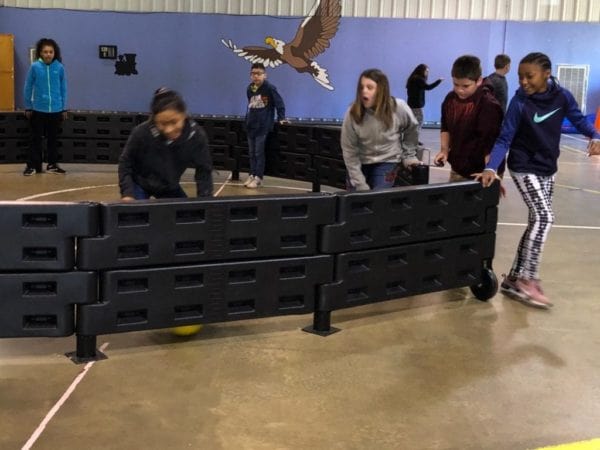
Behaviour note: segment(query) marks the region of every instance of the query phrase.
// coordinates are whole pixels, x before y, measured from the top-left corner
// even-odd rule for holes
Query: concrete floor
[[[325,338],[299,331],[311,322],[312,316],[292,316],[210,325],[191,338],[176,338],[166,330],[99,336],[98,341],[109,359],[83,366],[74,364],[62,354],[75,349],[75,338],[0,339],[0,449],[19,449],[31,438],[35,449],[354,449],[521,450],[600,437],[600,326],[600,273],[598,269],[600,241],[600,158],[585,157],[583,139],[565,136],[555,196],[556,223],[545,249],[542,271],[544,289],[557,306],[551,311],[534,310],[498,294],[488,302],[477,301],[466,288],[446,291],[335,312],[331,322],[343,331]],[[65,165],[67,176],[44,174],[24,178],[21,165],[0,165],[0,190],[3,200],[117,200],[116,166]],[[512,181],[506,180],[508,197],[501,201],[494,267],[498,275],[508,270],[527,215]],[[218,196],[248,194],[240,183],[225,182],[227,172],[215,176]],[[305,184],[267,178],[263,192],[281,192],[287,188],[305,189]],[[424,143],[437,149],[438,131],[425,130]],[[448,169],[432,168],[431,182],[447,180]],[[58,409],[41,431],[38,427],[58,401]],[[64,392],[78,382],[68,398]],[[184,184],[193,193],[193,182]]]

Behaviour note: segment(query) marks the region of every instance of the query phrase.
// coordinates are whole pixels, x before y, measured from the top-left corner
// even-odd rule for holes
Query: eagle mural
[[[309,73],[317,83],[329,90],[334,89],[329,80],[327,70],[319,66],[313,59],[318,55],[322,53],[329,47],[331,39],[335,36],[339,26],[341,14],[341,0],[317,0],[307,17],[302,21],[293,40],[288,43],[270,36],[266,37],[264,42],[271,47],[247,46],[240,49],[230,40],[221,39],[222,43],[236,54],[253,63],[262,63],[266,67],[274,68],[284,63],[289,65],[300,73]]]

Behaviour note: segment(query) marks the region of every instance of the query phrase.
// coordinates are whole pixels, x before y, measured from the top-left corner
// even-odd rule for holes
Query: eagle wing
[[[300,25],[294,39],[288,44],[291,48],[292,53],[296,55],[311,59],[325,51],[329,46],[329,42],[335,35],[338,29],[341,15],[341,0],[317,0],[309,14]]]
[[[276,67],[282,64],[281,56],[275,49],[271,48],[256,46],[248,46],[240,49],[230,40],[221,39],[221,42],[239,56],[253,63],[261,63],[266,67]]]

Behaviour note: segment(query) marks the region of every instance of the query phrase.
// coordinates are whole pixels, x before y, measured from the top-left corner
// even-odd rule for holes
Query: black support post
[[[306,332],[319,335],[324,337],[335,333],[341,330],[331,326],[331,311],[315,311],[313,315],[313,325],[301,329]]]
[[[95,335],[86,335],[76,334],[76,351],[65,354],[75,363],[80,364],[100,360],[107,359],[107,356],[101,352],[96,348],[97,336]]]

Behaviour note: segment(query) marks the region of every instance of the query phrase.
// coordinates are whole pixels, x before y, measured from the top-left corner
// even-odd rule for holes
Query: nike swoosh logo
[[[537,111],[534,115],[533,120],[535,123],[540,123],[544,121],[553,115],[562,108],[558,108],[548,113],[541,116],[538,116]]]

